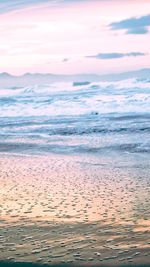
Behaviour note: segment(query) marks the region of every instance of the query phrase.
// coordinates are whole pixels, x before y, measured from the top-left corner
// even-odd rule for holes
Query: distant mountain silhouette
[[[150,79],[150,69],[142,69],[140,70],[121,73],[109,74],[104,75],[90,74],[86,74],[66,75],[52,74],[48,73],[44,74],[38,73],[25,73],[24,75],[20,76],[14,76],[6,72],[0,73],[0,86],[8,87],[19,86],[24,86],[35,85],[35,84],[39,85],[52,83],[57,82],[73,82],[78,83],[104,81],[117,81],[125,79],[135,78],[144,79]]]

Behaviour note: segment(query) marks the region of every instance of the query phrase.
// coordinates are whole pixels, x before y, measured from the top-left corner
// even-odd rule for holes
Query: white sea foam
[[[98,112],[99,114],[103,114],[115,112],[119,113],[126,112],[150,112],[150,82],[139,81],[135,79],[130,79],[116,82],[99,82],[88,84],[90,85],[73,86],[73,83],[56,83],[49,85],[38,86],[38,85],[23,88],[13,89],[0,88],[0,116],[2,117],[6,116],[10,117],[15,116],[44,116],[67,115],[79,115],[88,114],[94,111]]]
[[[0,152],[6,152],[11,151],[21,153],[24,151],[28,153],[45,153],[49,152],[62,153],[66,152],[85,153],[111,153],[111,151],[116,151],[116,153],[134,153],[138,154],[144,153],[149,154],[150,150],[150,82],[147,80],[130,79],[114,82],[104,82],[82,83],[78,83],[76,87],[73,82],[48,84],[41,86],[36,85],[20,88],[0,88]]]

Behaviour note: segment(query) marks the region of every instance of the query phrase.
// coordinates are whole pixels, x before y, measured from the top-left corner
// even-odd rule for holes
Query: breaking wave
[[[136,153],[150,153],[150,80],[131,79],[114,82],[78,82],[56,83],[39,86],[38,85],[19,88],[20,87],[6,88],[0,88],[0,151],[17,151],[20,147],[20,142],[22,150],[34,151],[38,150],[55,152],[66,151],[94,153],[106,150]]]

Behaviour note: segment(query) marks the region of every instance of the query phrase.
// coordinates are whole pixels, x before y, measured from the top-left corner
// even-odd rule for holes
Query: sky
[[[70,74],[87,73],[103,74],[122,72],[146,68],[150,68],[150,0],[23,0],[0,0],[0,72],[7,72],[16,75],[20,75],[27,72],[36,73],[36,72],[43,73]]]

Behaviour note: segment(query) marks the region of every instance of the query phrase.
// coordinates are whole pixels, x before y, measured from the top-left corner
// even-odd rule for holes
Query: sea
[[[116,81],[84,82],[54,82],[50,84],[36,85],[29,85],[25,87],[12,86],[6,87],[0,87],[0,154],[7,154],[38,155],[51,153],[66,155],[84,155],[101,159],[104,163],[113,163],[120,162],[121,165],[128,163],[139,166],[142,164],[143,168],[150,162],[150,80],[137,78]]]

